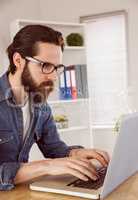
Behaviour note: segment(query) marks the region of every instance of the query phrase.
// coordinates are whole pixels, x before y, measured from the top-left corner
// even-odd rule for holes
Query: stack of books
[[[63,74],[61,74],[59,84],[59,98],[62,100],[74,99],[81,98],[88,98],[88,92],[87,75],[87,71],[86,65],[79,64],[81,65],[73,65],[66,67],[66,68]]]

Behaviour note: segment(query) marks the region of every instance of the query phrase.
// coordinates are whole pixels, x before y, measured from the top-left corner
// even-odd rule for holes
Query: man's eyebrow
[[[54,66],[54,64],[48,61],[44,61],[38,58],[33,57],[36,59],[36,60],[42,63],[46,63],[53,64]]]
[[[48,63],[52,65],[57,66],[62,65],[62,63],[56,64],[53,63],[48,61],[44,61],[38,58],[33,57],[36,59],[36,60],[42,63]]]

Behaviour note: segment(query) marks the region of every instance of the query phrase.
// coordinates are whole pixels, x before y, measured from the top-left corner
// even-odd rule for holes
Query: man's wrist
[[[84,148],[83,146],[77,146],[79,145],[75,146],[70,146],[68,152],[66,156],[69,157],[74,157],[77,153],[77,151]]]

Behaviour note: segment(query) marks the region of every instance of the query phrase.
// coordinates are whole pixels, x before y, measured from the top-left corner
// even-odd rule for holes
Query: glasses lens
[[[53,72],[54,70],[54,65],[53,65],[49,63],[44,63],[42,67],[43,69],[43,73],[48,73],[46,74]]]

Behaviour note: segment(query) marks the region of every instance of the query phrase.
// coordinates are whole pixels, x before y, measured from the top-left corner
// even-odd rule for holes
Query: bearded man
[[[48,27],[40,25],[28,25],[21,29],[15,36],[12,42],[7,49],[7,52],[9,60],[9,66],[8,70],[0,79],[0,190],[11,190],[15,185],[46,175],[50,175],[71,174],[83,180],[94,179],[96,180],[98,176],[96,169],[89,160],[92,158],[97,159],[103,166],[107,166],[109,162],[109,157],[106,152],[96,149],[86,149],[80,146],[69,146],[60,140],[52,114],[51,109],[47,102],[47,98],[54,88],[54,83],[58,77],[64,70],[65,67],[62,63],[62,56],[64,48],[64,42],[61,33]],[[36,142],[45,159],[36,161],[28,162],[31,147]]]

